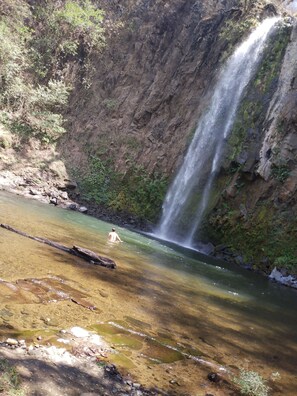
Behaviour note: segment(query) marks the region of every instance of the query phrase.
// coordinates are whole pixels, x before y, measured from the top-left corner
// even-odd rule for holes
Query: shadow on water
[[[7,261],[16,267],[12,279],[25,276],[42,278],[52,275],[64,277],[66,283],[90,295],[89,300],[99,307],[105,320],[123,320],[127,316],[136,321],[146,322],[151,326],[144,332],[151,336],[155,336],[160,333],[171,335],[175,342],[194,347],[213,357],[220,353],[228,357],[228,363],[247,358],[251,361],[263,362],[276,370],[280,368],[291,375],[295,375],[295,369],[297,341],[296,329],[297,295],[295,291],[273,283],[263,277],[226,262],[210,257],[198,252],[118,227],[117,229],[124,243],[120,244],[109,244],[106,237],[112,225],[88,216],[10,197],[6,201],[8,207],[12,200],[11,213],[5,213],[6,209],[1,212],[2,221],[30,234],[51,239],[69,246],[76,244],[113,259],[119,265],[115,271],[87,263],[78,258],[31,240],[18,236],[13,236],[13,252],[9,235],[3,233],[1,248],[0,277],[9,272]],[[88,316],[93,315],[94,323],[99,316],[88,312]],[[15,256],[16,264],[9,255]],[[20,220],[20,213],[24,213],[24,217]],[[14,202],[20,203],[20,209]],[[127,321],[126,326],[132,326]]]

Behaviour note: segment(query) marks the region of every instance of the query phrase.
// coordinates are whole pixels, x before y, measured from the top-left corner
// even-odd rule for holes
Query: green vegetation
[[[58,72],[68,60],[77,56],[81,64],[88,64],[88,58],[92,52],[100,50],[105,44],[105,30],[103,25],[104,15],[103,11],[99,9],[88,0],[82,1],[67,1],[62,5],[58,6],[52,3],[46,7],[42,4],[35,7],[34,16],[36,20],[41,26],[39,31],[35,31],[33,39],[31,42],[34,62],[40,77],[43,78]]]
[[[289,248],[282,250],[284,251],[280,253],[284,254],[275,258],[274,264],[279,268],[283,268],[291,272],[297,273],[297,257],[296,255],[297,253],[293,246],[290,246]]]
[[[78,62],[85,65],[83,81],[88,82],[86,70],[91,70],[88,59],[92,52],[100,50],[105,44],[103,21],[104,15],[102,11],[96,8],[89,0],[83,1],[49,2],[33,6],[31,10],[25,2],[15,1],[10,2],[6,1],[2,5],[3,13],[0,23],[0,118],[5,125],[6,129],[27,139],[33,136],[45,143],[55,142],[65,131],[63,113],[68,103],[68,97],[71,89],[72,81],[63,77],[67,62]]]
[[[259,16],[259,7],[261,10],[263,1],[261,0],[238,0],[238,8],[233,8],[229,19],[227,19],[220,32],[219,37],[224,43],[225,50],[222,54],[221,61],[226,60],[230,55],[234,48],[243,37],[250,33],[252,29],[256,27],[259,23],[258,14]]]
[[[0,359],[0,391],[3,395],[16,396],[24,396],[25,392],[20,388],[21,384],[20,378],[18,373],[16,369],[8,363],[8,361],[4,359]]]
[[[79,185],[84,199],[103,205],[115,212],[122,212],[128,214],[134,215],[140,218],[155,221],[160,210],[167,187],[167,179],[159,175],[149,175],[142,166],[131,166],[125,174],[115,171],[111,160],[102,160],[94,156],[90,158],[89,168],[86,174],[82,174],[78,169],[76,172],[76,177],[79,181]]]
[[[272,176],[276,179],[282,183],[287,179],[290,174],[290,170],[288,165],[286,164],[281,164],[279,165],[273,164],[272,169]]]
[[[247,144],[248,134],[256,138],[262,128],[268,104],[267,97],[270,96],[277,80],[285,50],[289,41],[291,28],[288,24],[280,26],[271,41],[267,46],[261,65],[249,89],[249,93],[243,101],[237,114],[237,117],[229,137],[228,144],[228,156],[230,161],[234,161]]]
[[[260,202],[244,219],[238,207],[237,209],[232,207],[232,201],[229,206],[225,201],[209,216],[209,224],[207,230],[208,236],[214,241],[218,240],[231,248],[229,249],[234,252],[244,252],[244,262],[251,262],[257,267],[269,272],[276,266],[286,269],[293,273],[297,274],[297,251],[296,247],[297,229],[297,223],[290,212],[278,213],[271,202]]]
[[[226,40],[229,46],[233,47],[244,34],[251,31],[251,29],[255,27],[257,25],[258,21],[253,17],[247,17],[249,18],[235,20],[233,19],[227,20],[226,24],[225,24],[223,29],[220,34],[220,38]]]
[[[223,55],[223,59],[227,58],[234,47],[238,42],[254,28],[259,24],[259,15],[263,9],[263,5],[266,3],[262,0],[239,0],[238,3],[238,8],[233,8],[232,11],[231,18],[227,20],[222,29],[219,36],[221,40],[224,40],[227,45],[227,50]]]
[[[249,371],[242,369],[240,371],[240,375],[237,377],[233,378],[234,383],[238,385],[240,389],[241,394],[249,396],[268,396],[269,388],[265,383],[263,379],[257,372],[253,371]]]
[[[105,99],[103,102],[103,104],[106,108],[107,109],[111,111],[116,109],[117,107],[117,101],[114,99]]]
[[[260,93],[264,93],[268,91],[273,81],[278,76],[284,54],[287,46],[290,39],[290,33],[292,28],[290,24],[283,24],[278,30],[276,34],[273,38],[272,49],[269,44],[269,48],[266,52],[262,62],[260,70],[258,72],[254,82],[255,86],[259,89]]]

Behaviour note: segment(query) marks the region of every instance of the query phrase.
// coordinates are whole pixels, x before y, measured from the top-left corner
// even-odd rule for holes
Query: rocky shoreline
[[[0,343],[1,360],[16,368],[20,381],[18,388],[31,396],[55,396],[59,395],[76,396],[88,396],[97,395],[108,396],[112,395],[119,396],[141,396],[168,395],[159,389],[147,389],[137,382],[133,382],[129,376],[123,377],[116,366],[105,361],[106,355],[114,352],[100,336],[79,327],[75,327],[65,330],[61,330],[56,341],[60,347],[49,344],[43,346],[43,338],[39,336],[31,343],[13,338],[9,338]]]

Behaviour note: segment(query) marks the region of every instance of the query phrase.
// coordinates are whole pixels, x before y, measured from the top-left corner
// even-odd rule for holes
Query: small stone
[[[175,380],[170,380],[169,383],[175,385],[180,386],[179,382]]]
[[[37,340],[41,341],[39,340],[42,340],[42,336],[38,336],[37,339]]]
[[[36,189],[30,188],[29,193],[32,195],[38,195],[39,193]]]
[[[71,203],[67,205],[67,208],[71,210],[75,210],[73,211],[77,210],[78,206],[74,203]]]
[[[217,373],[211,372],[213,373],[209,373],[207,377],[209,381],[214,382],[216,383],[220,381],[220,377]]]
[[[63,200],[67,200],[68,198],[68,193],[65,191],[63,191],[60,195],[60,196]]]
[[[7,344],[13,346],[14,345],[18,345],[18,341],[16,339],[8,338],[6,341]]]

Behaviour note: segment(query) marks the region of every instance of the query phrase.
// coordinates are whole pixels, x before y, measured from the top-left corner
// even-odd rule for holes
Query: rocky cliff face
[[[92,174],[92,161],[96,158],[117,176],[120,186],[112,200],[112,209],[139,214],[133,205],[129,205],[130,199],[123,186],[128,185],[137,194],[137,180],[134,176],[136,167],[144,167],[143,177],[154,178],[167,177],[165,185],[153,199],[157,214],[168,183],[180,165],[194,132],[199,117],[206,108],[220,67],[233,50],[237,42],[251,31],[257,20],[277,13],[282,1],[269,4],[258,1],[145,1],[139,1],[101,2],[109,18],[119,26],[115,34],[109,37],[106,49],[92,60],[93,70],[88,76],[90,87],[78,82],[69,106],[67,139],[61,146],[69,171],[80,167],[77,177],[82,180]],[[295,32],[290,21],[279,33],[271,44],[262,65],[243,102],[231,136],[224,163],[214,193],[217,197],[215,207],[211,209],[204,225],[204,233],[197,236],[225,243],[233,250],[244,252],[239,261],[261,262],[268,271],[276,263],[289,263],[293,268],[296,255],[292,242],[296,236],[294,229],[296,180],[295,159],[296,141],[295,134],[296,110],[295,80],[296,72],[294,60],[296,48]],[[117,189],[113,183],[108,184],[114,174],[102,175],[107,188]],[[150,190],[144,194],[142,204],[149,200]],[[102,166],[93,169],[102,172]]]
[[[81,154],[85,159],[90,153],[113,158],[116,169],[126,172],[131,164],[143,164],[149,173],[156,171],[170,175],[176,170],[204,105],[201,99],[206,97],[215,77],[221,56],[226,48],[226,42],[220,39],[219,34],[228,18],[239,17],[240,9],[232,9],[232,2],[176,1],[168,2],[135,1],[109,2],[106,6],[110,16],[123,24],[115,36],[110,37],[106,50],[98,57],[93,60],[94,69],[90,88],[86,89],[79,85],[71,101],[69,119],[69,132],[67,136],[67,146],[74,150],[78,143],[81,152],[81,142],[85,142],[88,147]]]
[[[297,44],[296,39],[296,21],[291,20],[291,27],[287,26],[279,36],[274,38],[273,43],[276,47],[260,70],[242,104],[229,144],[229,163],[221,173],[218,181],[221,185],[221,194],[216,206],[209,215],[206,227],[210,235],[221,242],[226,242],[232,249],[243,252],[243,256],[238,258],[238,262],[249,261],[255,263],[268,273],[275,265],[286,268],[290,271],[296,272],[296,199],[296,100],[296,65],[295,61]],[[235,143],[236,149],[230,156],[230,146]],[[266,84],[259,82],[265,74]]]
[[[198,119],[207,106],[219,68],[241,37],[248,33],[258,18],[275,11],[274,7],[264,6],[261,2],[221,1],[182,1],[176,0],[169,2],[136,1],[108,2],[99,3],[106,9],[107,17],[119,28],[108,40],[106,49],[98,56],[93,56],[90,74],[82,76],[72,96],[68,115],[68,131],[66,139],[61,147],[69,168],[76,169],[74,176],[80,180],[95,179],[96,167],[92,161],[98,158],[102,165],[109,169],[109,175],[102,175],[112,199],[108,199],[112,209],[129,212],[156,220],[165,191],[164,184],[168,185],[182,161],[185,151],[193,136]],[[134,189],[130,182],[137,183],[134,176],[140,168],[144,169],[145,176],[154,180],[154,188],[159,192],[152,197],[155,204],[155,214],[151,209],[149,216],[136,209],[137,203],[129,204],[139,189],[136,187],[132,196],[115,186],[124,181],[125,186],[130,183],[128,190]],[[166,180],[160,188],[160,178],[165,176]],[[147,200],[144,196],[137,201]],[[116,184],[113,179],[121,180]],[[81,182],[82,190],[86,189]],[[97,202],[102,202],[98,196]],[[85,84],[86,79],[90,85]]]

